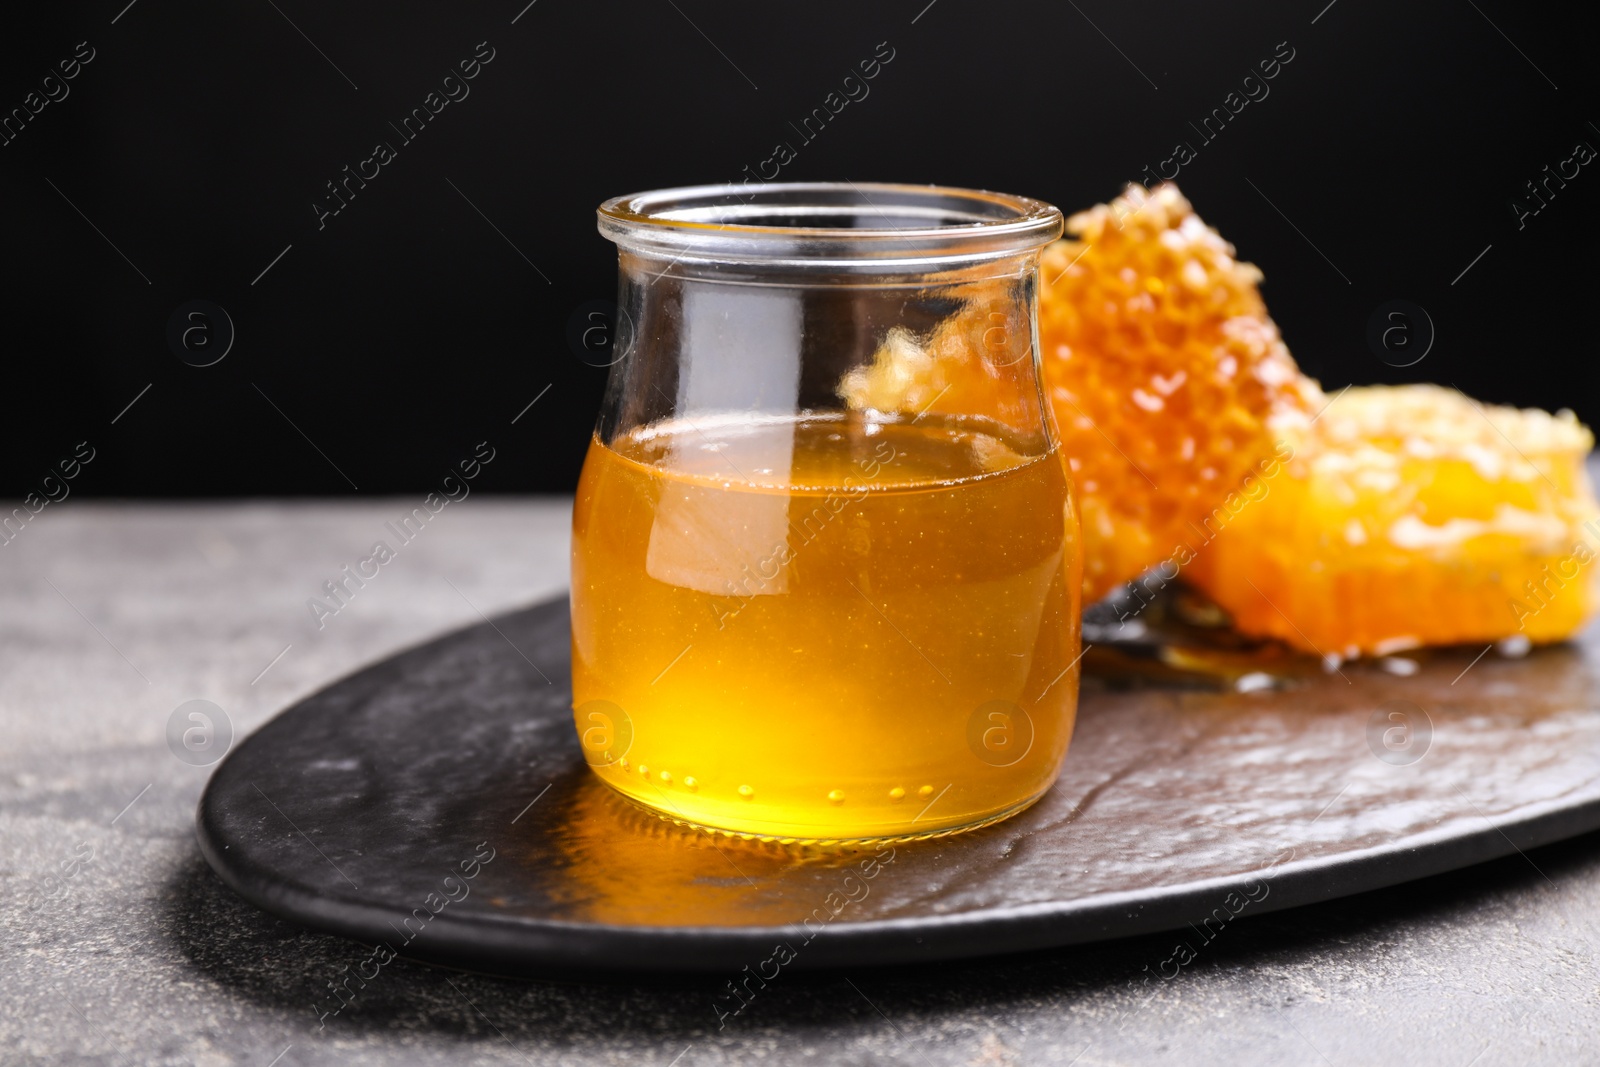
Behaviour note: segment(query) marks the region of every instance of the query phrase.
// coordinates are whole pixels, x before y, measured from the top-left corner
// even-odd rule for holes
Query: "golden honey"
[[[1063,465],[1054,451],[1032,454],[989,420],[950,417],[880,418],[852,415],[700,417],[655,423],[590,445],[575,505],[573,553],[573,691],[578,734],[591,768],[614,789],[668,817],[758,838],[834,841],[937,834],[1003,817],[1036,799],[1052,783],[1067,747],[1076,707],[1080,570],[1077,524]]]

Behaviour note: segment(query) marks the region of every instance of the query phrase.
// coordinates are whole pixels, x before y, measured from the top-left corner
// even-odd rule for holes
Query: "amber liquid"
[[[853,416],[759,420],[702,418],[658,424],[589,448],[575,505],[572,606],[574,711],[586,759],[607,784],[664,815],[699,825],[767,838],[832,841],[930,834],[976,825],[1021,809],[1051,786],[1066,752],[1076,708],[1080,564],[1076,520],[1063,467],[1055,453],[1030,456],[975,420],[872,422]]]

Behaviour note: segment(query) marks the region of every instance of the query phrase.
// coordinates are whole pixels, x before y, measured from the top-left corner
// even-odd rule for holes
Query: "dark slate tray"
[[[846,852],[753,844],[674,826],[622,801],[587,772],[569,719],[568,606],[562,598],[451,634],[367,668],[287,710],[237,747],[214,773],[197,812],[200,845],[212,867],[239,893],[268,911],[399,954],[484,971],[530,974],[574,969],[730,971],[893,963],[1000,953],[1182,928],[1187,939],[1206,939],[1235,918],[1350,894],[1466,866],[1600,827],[1600,640],[1594,635],[1515,660],[1473,649],[1431,654],[1409,678],[1363,663],[1306,678],[1290,690],[1243,693],[1154,688],[1086,693],[1063,779],[1037,806],[1002,824],[949,838]]]

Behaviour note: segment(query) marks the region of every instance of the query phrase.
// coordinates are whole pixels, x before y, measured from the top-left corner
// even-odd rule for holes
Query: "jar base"
[[[748,831],[696,821],[649,804],[607,783],[608,788],[635,807],[663,821],[682,827],[736,840],[771,844],[826,848],[882,845],[935,839],[984,828],[1006,820],[1029,808],[1044,796],[1054,783],[1035,794],[1005,809],[969,822],[923,831],[842,836],[810,836],[802,834],[787,835]]]

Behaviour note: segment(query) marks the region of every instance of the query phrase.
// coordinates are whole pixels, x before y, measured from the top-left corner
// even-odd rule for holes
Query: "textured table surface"
[[[854,973],[783,973],[719,1031],[716,979],[514,982],[390,962],[339,1015],[324,1017],[331,983],[369,956],[364,947],[274,920],[233,896],[200,860],[193,833],[193,809],[209,770],[176,759],[167,743],[168,719],[183,702],[203,698],[223,708],[237,737],[329,680],[431,635],[558,592],[565,585],[566,502],[499,502],[475,497],[443,511],[319,628],[305,602],[361,559],[416,502],[398,499],[362,505],[51,506],[0,552],[0,1062],[259,1065],[415,1063],[700,1065],[725,1063],[1090,1064],[1229,1063],[1468,1064],[1600,1062],[1600,839],[1593,835],[1418,883],[1302,909],[1241,919],[1177,967],[1172,934],[1007,958]]]

